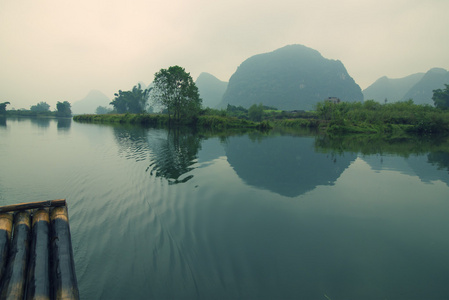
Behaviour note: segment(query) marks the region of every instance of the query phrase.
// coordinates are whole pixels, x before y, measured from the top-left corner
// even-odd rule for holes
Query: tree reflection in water
[[[71,126],[72,119],[70,118],[58,118],[57,121],[57,127],[58,131],[69,131]]]
[[[395,170],[403,173],[412,172],[408,175],[416,175],[424,182],[439,180],[445,183],[449,186],[449,139],[445,136],[436,136],[428,137],[416,136],[397,138],[391,138],[387,136],[343,135],[333,137],[327,136],[317,137],[315,141],[315,147],[317,151],[332,153],[352,152],[361,154],[364,160],[373,168],[377,170],[386,169]],[[391,156],[395,156],[404,157],[403,161],[407,167],[402,166],[399,160],[391,160],[387,158]]]
[[[154,176],[167,179],[170,184],[184,183],[193,178],[193,175],[183,176],[195,168],[193,165],[197,162],[197,156],[201,143],[201,137],[187,128],[163,129],[159,129],[136,127],[129,127],[114,127],[114,133],[122,155],[129,159],[134,159],[137,161],[147,160],[149,156],[150,164],[145,170]]]
[[[449,152],[440,151],[436,151],[428,154],[428,162],[432,164],[437,166],[439,170],[445,170],[449,172]]]
[[[47,129],[49,128],[51,119],[50,118],[42,117],[31,117],[30,119],[32,124],[36,125],[38,128],[43,129]],[[19,119],[20,121],[20,118]]]
[[[163,140],[156,144],[152,147],[153,157],[153,161],[146,170],[148,172],[152,175],[165,178],[172,184],[184,183],[193,178],[193,175],[189,175],[185,177],[181,177],[195,168],[192,166],[196,163],[198,151],[200,149],[201,141],[200,136],[186,129],[177,128],[171,129],[167,132],[167,139]]]

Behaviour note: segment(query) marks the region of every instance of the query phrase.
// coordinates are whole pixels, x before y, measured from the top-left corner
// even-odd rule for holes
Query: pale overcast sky
[[[158,70],[179,64],[196,79],[201,72],[209,72],[226,82],[241,63],[250,56],[275,50],[289,44],[301,44],[319,51],[324,57],[342,61],[349,73],[363,89],[382,76],[397,78],[438,67],[449,69],[449,0],[443,0],[208,0],[137,0],[133,1],[101,0],[0,0],[0,102],[9,101],[13,108],[27,108],[41,101],[46,101],[54,108],[57,101],[68,101],[72,103],[83,98],[91,89],[98,89],[112,99],[115,91],[131,89],[139,80],[149,84]]]

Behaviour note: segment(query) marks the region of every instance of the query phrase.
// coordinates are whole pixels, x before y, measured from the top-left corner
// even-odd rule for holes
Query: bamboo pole
[[[28,211],[19,211],[14,218],[14,227],[12,244],[9,257],[9,261],[2,283],[0,299],[23,299],[25,290],[27,271],[27,263],[29,251],[30,215]]]
[[[25,299],[34,299],[45,300],[50,299],[50,275],[49,271],[50,265],[50,240],[49,233],[50,221],[48,209],[43,209],[41,208],[34,212],[32,221],[31,240],[31,245],[29,262],[26,295]]]
[[[66,204],[66,199],[55,199],[57,200],[52,200],[35,202],[23,203],[11,205],[3,206],[0,207],[0,213],[3,212],[7,212],[21,210],[35,209],[37,208],[52,207],[65,206]]]
[[[53,291],[52,293],[54,299],[62,299],[66,300],[71,299],[79,299],[79,294],[73,258],[73,254],[67,208],[68,207],[65,206],[61,207],[56,207],[51,210],[50,218],[51,222],[51,270]]]
[[[1,213],[0,216],[0,283],[6,268],[8,259],[10,243],[11,235],[12,228],[13,218],[12,214],[6,213]]]

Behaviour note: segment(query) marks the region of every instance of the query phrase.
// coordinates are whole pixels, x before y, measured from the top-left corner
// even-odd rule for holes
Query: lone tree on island
[[[179,66],[172,66],[167,69],[162,69],[156,73],[153,83],[154,85],[151,95],[152,101],[155,105],[161,106],[167,110],[170,119],[172,114],[175,121],[178,122],[182,119],[187,122],[196,118],[199,114],[202,101],[199,95],[198,89],[189,73],[186,72],[185,69]]]
[[[71,104],[67,101],[62,102],[58,101],[56,107],[57,108],[56,115],[58,117],[71,117],[72,114],[71,109]]]

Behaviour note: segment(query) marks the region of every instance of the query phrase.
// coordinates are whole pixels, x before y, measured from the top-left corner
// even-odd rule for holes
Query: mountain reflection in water
[[[332,185],[349,165],[356,159],[357,155],[353,153],[332,154],[316,152],[314,148],[315,142],[315,137],[302,137],[284,136],[268,137],[257,140],[251,140],[244,136],[229,138],[225,146],[226,153],[228,161],[240,178],[248,184],[263,189],[267,189],[278,194],[289,197],[295,197],[314,189],[319,185]]]
[[[403,140],[385,143],[385,140],[354,141],[355,137],[339,137],[335,139],[319,136],[270,135],[254,132],[247,134],[220,136],[220,141],[212,143],[206,137],[186,128],[180,129],[150,129],[139,127],[118,126],[113,128],[115,137],[122,156],[136,161],[151,160],[146,170],[151,175],[167,179],[169,184],[185,183],[193,178],[192,170],[198,167],[203,167],[221,155],[225,155],[229,164],[240,178],[248,185],[267,190],[288,197],[296,197],[313,190],[318,186],[333,185],[340,176],[355,160],[359,155],[375,170],[395,170],[406,174],[418,176],[423,182],[440,180],[449,185],[449,153],[440,145],[435,152],[427,152],[428,145],[416,148],[413,140]],[[368,147],[378,153],[374,154],[361,147]],[[397,159],[397,156],[404,156],[403,160]]]
[[[443,136],[438,136],[430,138],[422,137],[416,137],[396,139],[389,139],[385,137],[358,136],[354,135],[349,136],[325,137],[317,137],[315,143],[318,150],[330,153],[346,153],[351,152],[356,153],[376,171],[387,170],[397,171],[409,175],[419,177],[422,182],[427,182],[439,180],[445,183],[449,186],[449,141]]]

